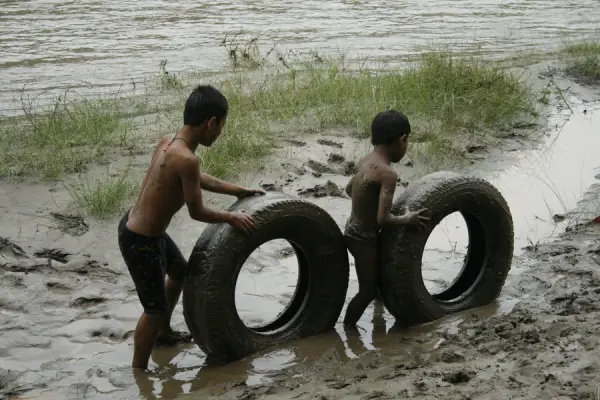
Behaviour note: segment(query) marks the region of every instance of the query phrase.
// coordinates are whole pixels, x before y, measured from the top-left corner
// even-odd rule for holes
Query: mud
[[[573,398],[591,393],[596,365],[596,294],[598,248],[594,247],[595,225],[578,225],[596,217],[600,186],[597,182],[598,114],[598,94],[567,81],[556,80],[571,102],[572,116],[559,98],[551,99],[546,131],[525,121],[520,129],[512,127],[483,143],[468,143],[467,153],[478,156],[462,165],[445,167],[489,178],[504,194],[514,215],[517,257],[499,302],[474,313],[466,313],[410,330],[398,327],[379,303],[369,307],[355,332],[345,332],[340,325],[333,333],[300,341],[221,367],[206,367],[204,356],[194,343],[155,349],[150,364],[151,374],[131,372],[132,333],[141,311],[134,286],[121,259],[116,241],[116,226],[120,215],[105,223],[77,216],[63,185],[0,183],[0,209],[6,210],[0,230],[0,363],[10,376],[0,373],[0,395],[17,394],[24,398],[56,399],[87,398],[173,398],[190,392],[189,398],[330,398],[366,399],[407,397],[450,398]],[[369,142],[351,138],[345,132],[327,131],[290,145],[259,176],[247,175],[242,183],[304,196],[327,210],[341,227],[345,222],[351,206],[343,191],[348,179],[349,166],[369,149]],[[292,294],[297,261],[288,243],[266,244],[253,253],[239,279],[235,301],[245,323],[265,323],[281,310]],[[424,277],[428,288],[443,287],[454,278],[467,240],[463,222],[452,215],[432,233],[424,259]],[[192,222],[183,210],[174,217],[169,233],[188,256],[205,225]],[[410,152],[399,168],[398,194],[415,179],[429,171],[428,166]],[[174,313],[173,329],[187,331],[179,304]],[[221,208],[235,199],[206,194],[208,202]],[[147,155],[137,155],[133,161],[140,175],[147,164]],[[357,291],[356,277],[352,266],[348,299]],[[117,170],[126,162],[110,166]]]

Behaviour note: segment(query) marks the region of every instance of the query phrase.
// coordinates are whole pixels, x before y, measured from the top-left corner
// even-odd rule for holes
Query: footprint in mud
[[[291,173],[300,176],[305,174],[305,169],[301,167],[291,164],[293,163],[286,162],[281,164],[282,168]]]
[[[320,139],[316,141],[318,142],[317,143],[322,145],[331,147],[342,148],[343,146],[341,143],[325,139]]]
[[[20,257],[26,257],[25,251],[18,245],[7,238],[0,237],[0,253]]]
[[[327,165],[314,160],[308,160],[307,165],[310,169],[314,171],[313,175],[318,176],[321,174],[325,173],[336,174],[337,172],[335,169]],[[317,174],[319,175],[314,175]]]
[[[331,153],[328,158],[328,164],[334,164],[336,171],[340,174],[347,176],[353,175],[357,171],[356,163],[352,161],[347,161],[343,155],[335,153]]]
[[[314,188],[299,189],[298,194],[302,196],[310,196],[318,198],[328,196],[335,197],[339,197],[346,198],[342,189],[336,184],[329,179],[325,184],[320,184],[313,187]]]
[[[99,297],[79,297],[71,303],[72,308],[73,307],[82,308],[86,308],[95,306],[102,303],[106,302],[106,299]]]
[[[64,284],[60,282],[52,281],[46,283],[46,287],[53,292],[59,294],[66,294],[70,293],[71,289],[71,288]]]
[[[45,258],[59,262],[64,264],[68,262],[68,258],[71,254],[65,252],[59,249],[47,249],[45,248],[37,252],[33,255],[39,258]]]
[[[290,144],[300,147],[306,146],[307,143],[303,141],[290,139],[285,140]]]
[[[328,162],[331,163],[341,163],[345,161],[345,157],[343,155],[336,153],[331,153],[328,158]]]
[[[94,260],[87,260],[83,263],[74,263],[72,268],[70,270],[80,275],[84,275],[90,277],[101,278],[111,283],[116,283],[116,278],[120,273],[109,269],[102,266],[98,261]]]
[[[282,189],[282,185],[277,182],[260,182],[259,184],[261,188],[265,190],[266,191],[281,191]]]
[[[72,236],[78,237],[83,235],[89,230],[89,226],[81,216],[75,215],[71,215],[53,212],[49,214],[58,222],[58,228],[63,232]]]

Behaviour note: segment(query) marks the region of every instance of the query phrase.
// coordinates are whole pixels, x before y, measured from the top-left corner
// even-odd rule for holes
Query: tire
[[[252,216],[256,225],[256,232],[249,236],[225,223],[209,225],[199,238],[190,256],[183,291],[183,308],[185,320],[195,341],[205,354],[213,360],[228,363],[283,342],[326,332],[334,328],[344,305],[349,279],[349,266],[348,255],[340,228],[329,214],[315,204],[280,193],[270,193],[240,200],[230,206],[229,211],[244,210]],[[262,244],[273,239],[286,239],[292,244],[298,258],[299,276],[297,288],[287,308],[272,322],[265,326],[254,328],[247,327],[240,318],[235,307],[235,289],[239,273],[244,263],[251,253]]]
[[[430,222],[426,232],[420,232],[416,227],[402,226],[382,230],[379,239],[380,268],[379,277],[379,289],[386,309],[403,325],[413,325],[430,322],[449,314],[486,305],[495,300],[500,293],[511,266],[514,244],[513,222],[510,210],[504,198],[494,186],[482,179],[445,171],[430,174],[411,184],[407,190],[398,197],[392,208],[392,213],[403,213],[406,209],[415,210],[426,208],[430,211]],[[458,211],[463,215],[468,229],[469,245],[461,272],[446,291],[432,296],[425,287],[421,269],[422,258],[427,240],[434,227],[450,214]]]

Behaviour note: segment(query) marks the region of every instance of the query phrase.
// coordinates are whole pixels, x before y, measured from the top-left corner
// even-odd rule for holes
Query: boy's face
[[[216,140],[221,134],[224,126],[226,118],[223,118],[219,123],[215,117],[210,118],[203,127],[203,128],[198,134],[200,138],[200,142],[203,146],[210,147]]]
[[[392,146],[391,157],[391,161],[395,163],[399,162],[403,158],[406,153],[408,144],[408,135],[402,135],[396,140]]]

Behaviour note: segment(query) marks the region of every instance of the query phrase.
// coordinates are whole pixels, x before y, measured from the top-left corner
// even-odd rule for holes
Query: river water
[[[242,28],[270,47],[272,43],[295,50],[342,51],[351,55],[368,55],[395,60],[413,54],[416,46],[432,42],[472,49],[475,42],[489,56],[504,57],[520,52],[553,50],[569,37],[581,38],[596,32],[600,18],[597,0],[583,0],[554,3],[535,1],[376,1],[303,1],[223,1],[204,4],[147,0],[133,4],[113,0],[60,2],[53,0],[16,1],[0,0],[0,115],[18,114],[20,105],[14,101],[26,83],[30,93],[49,95],[76,85],[92,94],[119,87],[123,82],[140,81],[157,71],[160,59],[169,59],[169,71],[220,71],[228,69],[228,59],[220,43],[226,33]],[[394,339],[386,339],[385,331],[394,323],[388,315],[374,325],[369,322],[381,316],[370,308],[360,322],[366,331],[357,351],[341,332],[329,337],[310,340],[216,370],[202,368],[203,356],[195,344],[154,351],[151,365],[158,374],[141,378],[130,376],[131,339],[127,336],[139,317],[140,306],[115,244],[115,220],[101,226],[93,223],[88,234],[73,238],[51,227],[43,213],[68,206],[70,198],[64,189],[41,184],[30,186],[0,184],[0,211],[4,211],[0,236],[13,238],[29,253],[40,247],[59,248],[78,256],[64,266],[56,264],[42,274],[5,273],[0,298],[0,326],[0,366],[28,372],[22,380],[45,384],[33,392],[47,398],[105,398],[137,398],[140,391],[152,398],[169,398],[213,384],[236,380],[257,383],[284,367],[319,357],[325,351],[341,343],[340,353],[359,354],[365,348],[393,348]],[[598,123],[591,111],[584,115],[579,107],[562,130],[556,129],[534,150],[512,154],[512,162],[487,164],[477,173],[493,182],[508,200],[515,222],[515,250],[558,233],[550,214],[565,212],[594,180]],[[279,257],[285,249],[273,246],[258,250],[240,279],[236,299],[244,321],[257,322],[272,318],[291,291],[295,274],[294,257]],[[423,274],[433,290],[448,276],[447,253],[460,252],[466,243],[461,222],[449,219],[436,230]],[[169,231],[185,255],[189,254],[203,226],[191,224],[183,211]],[[348,201],[329,197],[315,200],[342,225],[349,211]],[[84,277],[77,272],[81,264],[92,265],[84,257],[100,261],[94,273]],[[175,310],[174,323],[178,329],[185,329],[180,306]],[[356,276],[352,270],[349,297],[357,291]],[[100,299],[83,306],[72,306],[79,298]],[[325,150],[308,146],[309,151],[326,158]],[[561,124],[565,115],[550,118],[551,125]],[[522,190],[537,194],[523,201]],[[339,177],[341,186],[348,177]]]
[[[125,2],[118,0],[1,0],[0,7],[0,116],[20,113],[19,92],[25,88],[32,94],[54,95],[67,87],[77,87],[91,93],[118,87],[125,82],[140,81],[158,70],[160,59],[167,59],[169,70],[175,72],[184,70],[217,71],[228,68],[227,53],[220,44],[226,34],[242,29],[268,48],[275,44],[282,48],[303,51],[336,52],[340,50],[347,54],[395,59],[414,53],[415,48],[432,42],[467,49],[475,44],[488,55],[502,57],[518,52],[553,50],[560,41],[572,36],[579,37],[594,33],[600,21],[600,10],[596,0],[547,1],[487,0],[324,1],[248,0],[189,2],[176,2],[164,0],[145,0],[137,2]]]

